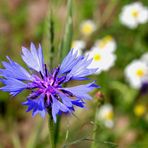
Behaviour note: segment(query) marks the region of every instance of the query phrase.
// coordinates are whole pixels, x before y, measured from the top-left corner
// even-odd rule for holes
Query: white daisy
[[[114,115],[113,108],[111,104],[106,104],[102,106],[101,106],[98,111],[97,114],[97,118],[98,120],[103,122],[106,127],[111,128],[114,126]]]
[[[148,20],[148,9],[145,7],[139,2],[135,2],[135,3],[130,4],[123,7],[120,16],[121,23],[125,25],[130,28],[135,28],[140,24],[146,23]]]
[[[81,55],[82,54],[82,50],[85,48],[86,44],[84,41],[80,40],[74,40],[72,43],[72,47],[70,47],[74,49],[75,52],[75,50],[78,51],[78,55]]]
[[[108,70],[114,65],[116,58],[115,54],[101,50],[97,49],[99,48],[93,47],[90,51],[85,54],[88,55],[89,58],[93,58],[93,59],[92,63],[87,67],[90,68],[99,68],[97,72],[95,73],[97,74],[103,71],[107,71]]]
[[[80,30],[81,32],[84,36],[88,36],[92,34],[96,29],[96,24],[91,20],[85,20],[87,21],[83,21],[80,26]]]
[[[95,45],[98,49],[103,50],[107,52],[114,52],[116,49],[116,43],[112,36],[108,35],[103,38],[97,41],[96,41]]]
[[[141,87],[143,83],[143,80],[146,75],[147,71],[147,68],[146,63],[145,63],[140,60],[135,60],[127,66],[125,70],[125,75],[130,84],[133,88],[137,88],[137,89]]]
[[[141,61],[145,63],[147,67],[146,73],[142,80],[143,83],[148,83],[148,52],[146,53],[144,53],[141,58]]]

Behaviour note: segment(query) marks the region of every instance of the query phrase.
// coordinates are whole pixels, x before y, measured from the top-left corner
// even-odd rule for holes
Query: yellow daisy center
[[[113,112],[111,111],[107,113],[105,117],[106,120],[112,120],[113,118]]]
[[[137,105],[136,107],[135,105],[134,111],[135,115],[140,116],[144,115],[144,114],[146,111],[146,109],[144,105]]]
[[[82,31],[83,33],[89,35],[87,34],[91,34],[93,31],[93,26],[89,24],[85,24],[84,26],[83,24]]]
[[[109,43],[111,40],[112,42],[112,37],[109,35],[105,37],[99,42],[99,45],[98,43],[99,48],[104,48],[108,42]]]
[[[142,69],[138,69],[136,72],[137,76],[142,77],[144,76],[144,71]]]
[[[96,61],[100,61],[101,59],[101,55],[97,54],[95,54],[93,58],[95,62]]]
[[[138,11],[134,9],[133,11],[132,9],[131,15],[136,18],[137,16],[138,18],[139,12]]]

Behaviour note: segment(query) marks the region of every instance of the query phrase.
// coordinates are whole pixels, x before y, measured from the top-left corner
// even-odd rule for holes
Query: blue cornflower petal
[[[35,99],[39,97],[37,96],[39,96],[43,93],[41,91],[37,90],[38,91],[33,91],[27,98],[31,99]]]
[[[21,66],[17,63],[13,61],[13,60],[8,57],[6,58],[9,60],[9,64],[8,62],[2,62],[2,63],[5,68],[6,69],[0,69],[0,76],[2,76],[6,78],[14,78],[20,80],[32,80],[32,78],[30,74]]]
[[[75,100],[71,102],[73,103],[71,104],[78,106],[82,108],[84,108],[84,104],[86,103],[81,100]]]
[[[63,88],[61,89],[68,91],[77,97],[77,98],[91,100],[89,99],[93,99],[92,98],[88,93],[94,89],[94,88],[98,88],[97,84],[96,86],[94,82],[84,85],[74,86],[76,87]]]
[[[62,65],[61,63],[59,74],[67,73],[68,72],[72,69],[74,65],[78,63],[82,58],[83,60],[83,56],[77,56],[78,52],[76,50],[75,52],[73,48],[64,59],[62,62]]]
[[[19,94],[21,92],[19,91],[15,92],[10,92],[10,95],[15,96]]]
[[[32,99],[27,99],[27,101],[23,102],[22,105],[24,105],[28,106],[28,109],[25,111],[27,112],[31,111],[34,107],[34,104],[36,104],[35,101],[31,100]]]
[[[98,69],[88,69],[87,67],[91,64],[92,60],[93,59],[89,59],[88,61],[88,57],[84,57],[86,58],[81,59],[77,64],[73,66],[72,70],[67,74],[66,81],[69,81],[71,79],[75,80],[79,80],[86,76],[90,75],[96,72]]]
[[[38,51],[36,48],[34,44],[32,42],[30,46],[31,50],[29,51],[28,49],[24,47],[22,47],[22,51],[23,55],[22,53],[22,58],[24,61],[28,66],[30,68],[38,72],[42,72],[43,76],[44,74],[44,61],[43,56],[42,49],[40,45],[39,46]]]
[[[44,74],[44,59],[41,45],[39,43],[38,52],[37,50],[39,59],[40,67],[42,74]]]
[[[32,116],[35,116],[36,114],[40,114],[42,118],[44,118],[46,114],[46,109],[44,103],[44,97],[46,96],[42,95],[38,98],[33,100],[31,99],[27,99],[27,101],[26,101],[21,104],[28,106],[27,112],[31,111],[29,110],[34,110],[32,112]]]
[[[0,88],[0,90],[4,91],[9,92],[12,94],[17,94],[21,92],[22,91],[27,88],[27,84],[23,83],[23,82],[16,79],[10,78],[8,79],[4,79],[0,80],[5,84],[5,86]]]
[[[52,102],[53,100],[52,105],[52,115],[55,123],[56,121],[56,116],[60,111],[65,112],[70,112],[70,111],[67,106],[63,104],[59,101],[52,95],[51,94],[52,98]]]
[[[57,94],[61,97],[63,104],[64,104],[68,107],[72,107],[72,100],[64,94],[62,93]]]

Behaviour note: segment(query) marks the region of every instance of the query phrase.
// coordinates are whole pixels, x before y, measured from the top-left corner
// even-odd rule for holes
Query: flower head
[[[146,112],[146,106],[143,104],[138,104],[134,107],[134,111],[135,115],[139,117],[143,116]]]
[[[98,111],[97,115],[97,119],[103,122],[106,127],[111,128],[114,126],[114,115],[113,108],[111,104],[106,104],[102,106],[101,106],[99,110]]]
[[[126,68],[125,71],[125,75],[130,84],[133,88],[137,88],[137,89],[141,88],[143,83],[145,80],[144,80],[146,76],[147,70],[146,62],[145,64],[143,61],[139,60],[135,60],[129,64]]]
[[[105,50],[101,50],[94,46],[95,47],[91,47],[93,48],[85,54],[91,59],[92,57],[93,59],[92,63],[87,67],[90,68],[98,68],[98,71],[97,69],[96,74],[100,73],[100,72],[109,70],[114,64],[116,59],[116,58],[115,54],[111,53],[112,52],[108,52]]]
[[[27,97],[26,101],[21,104],[28,106],[27,112],[32,110],[32,115],[40,114],[43,118],[49,110],[55,122],[56,122],[56,115],[63,112],[70,113],[74,110],[74,106],[77,106],[83,108],[85,103],[84,104],[84,100],[90,100],[91,96],[87,93],[98,87],[94,82],[88,83],[90,84],[81,85],[73,87],[63,87],[63,85],[71,80],[85,80],[87,76],[93,74],[97,69],[87,69],[88,65],[91,64],[91,60],[86,57],[77,55],[77,52],[75,52],[72,49],[64,59],[61,64],[50,72],[48,70],[46,64],[44,64],[44,60],[41,46],[39,46],[37,50],[33,43],[32,43],[29,50],[23,46],[22,51],[22,58],[31,71],[30,74],[28,71],[8,57],[7,56],[8,62],[2,62],[5,69],[0,69],[0,76],[3,76],[0,80],[5,86],[1,87],[0,90],[8,92],[14,96],[20,93],[24,90],[30,90],[31,92],[29,96]]]
[[[132,29],[137,27],[140,24],[146,23],[148,20],[148,9],[145,7],[139,2],[134,2],[134,3],[124,6],[120,15],[120,19],[122,24],[126,25],[127,27],[132,28]]]
[[[116,43],[113,37],[109,35],[108,35],[104,37],[103,38],[96,41],[95,46],[100,50],[102,50],[106,52],[111,52],[111,53],[115,51],[116,49]]]
[[[96,24],[91,20],[87,20],[81,23],[83,24],[80,25],[80,29],[81,33],[85,36],[88,36],[92,34],[96,29]]]

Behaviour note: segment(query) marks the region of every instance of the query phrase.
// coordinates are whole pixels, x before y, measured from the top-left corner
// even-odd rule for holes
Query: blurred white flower
[[[81,32],[84,36],[88,36],[92,34],[96,29],[96,24],[91,20],[85,20],[87,21],[83,21],[80,26],[80,30]]]
[[[122,11],[120,15],[120,19],[121,23],[132,29],[137,27],[140,24],[146,23],[148,20],[148,9],[141,4],[143,3],[138,2],[134,2],[134,3],[127,5],[122,8]]]
[[[147,67],[145,76],[142,78],[142,83],[144,84],[148,84],[148,52],[147,52],[143,54],[141,58],[141,61],[145,63]]]
[[[92,63],[87,67],[90,68],[98,68],[98,71],[95,73],[97,74],[103,71],[106,71],[110,69],[114,64],[116,59],[116,55],[112,53],[104,51],[105,50],[100,50],[96,47],[92,47],[92,49],[85,54],[88,55],[88,58],[93,58],[93,59]]]
[[[101,106],[98,111],[97,114],[97,118],[98,120],[103,122],[106,127],[111,128],[114,126],[114,115],[113,108],[111,104],[106,104],[102,106]]]
[[[146,62],[147,68],[148,66],[148,52],[146,53],[144,53],[141,58],[141,59],[145,64]]]
[[[103,50],[107,52],[114,52],[116,49],[116,43],[112,36],[108,35],[103,38],[97,41],[96,41],[95,45],[98,49]]]
[[[74,51],[78,51],[78,55],[81,55],[82,54],[82,50],[85,48],[86,44],[83,40],[74,40],[72,43],[72,47],[70,47],[74,49]]]
[[[130,84],[133,88],[137,88],[137,89],[141,88],[142,85],[147,72],[147,68],[146,63],[145,63],[140,60],[135,60],[129,64],[125,69],[125,75]]]

